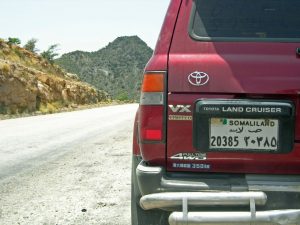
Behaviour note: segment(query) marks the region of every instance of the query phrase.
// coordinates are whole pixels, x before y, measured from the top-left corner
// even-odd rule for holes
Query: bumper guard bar
[[[172,212],[169,218],[169,225],[223,225],[227,224],[252,225],[268,224],[277,225],[300,224],[300,210],[294,210],[290,209],[282,210],[256,211],[256,205],[260,206],[266,204],[267,196],[264,192],[172,192],[167,193],[156,193],[143,196],[140,200],[140,204],[143,209],[147,210],[161,208],[166,208],[182,206],[182,212]],[[245,206],[250,205],[250,212],[188,212],[188,206]]]

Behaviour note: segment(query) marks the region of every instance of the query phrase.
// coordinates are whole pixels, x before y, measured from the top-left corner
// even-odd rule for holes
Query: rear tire
[[[138,164],[138,163],[135,157],[133,157],[132,162],[132,167],[131,188],[131,224],[134,225],[168,225],[168,219],[169,213],[161,210],[144,210],[140,207],[139,202],[141,196],[137,182],[135,171]]]

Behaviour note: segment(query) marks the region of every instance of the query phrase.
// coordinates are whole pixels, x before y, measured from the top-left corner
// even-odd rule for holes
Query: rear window
[[[194,5],[190,23],[190,35],[196,39],[203,40],[249,40],[266,41],[277,40],[292,41],[300,38],[300,0],[194,0]]]

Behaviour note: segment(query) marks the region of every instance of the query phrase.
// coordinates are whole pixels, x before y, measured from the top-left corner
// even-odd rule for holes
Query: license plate
[[[265,151],[270,150],[277,151],[279,146],[279,121],[275,119],[245,119],[223,118],[211,118],[210,123],[209,148],[216,150],[256,150]]]

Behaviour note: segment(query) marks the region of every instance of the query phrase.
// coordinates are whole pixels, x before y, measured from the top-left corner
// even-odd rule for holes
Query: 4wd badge
[[[170,157],[170,158],[174,160],[206,160],[206,154],[204,153],[179,153],[177,154]]]

